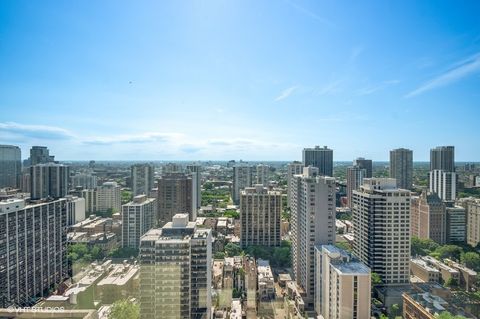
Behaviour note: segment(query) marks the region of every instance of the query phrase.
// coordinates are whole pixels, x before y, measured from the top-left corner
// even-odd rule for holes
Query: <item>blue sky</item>
[[[25,158],[30,145],[46,145],[59,160],[115,159],[122,160],[203,160],[208,159],[287,160],[300,159],[303,146],[326,145],[334,149],[334,160],[350,160],[358,156],[385,161],[391,148],[401,147],[413,148],[415,160],[428,160],[429,148],[439,145],[456,145],[456,160],[480,161],[480,1],[306,1],[302,0],[248,1],[36,1],[5,0],[0,2],[0,143],[20,145]]]

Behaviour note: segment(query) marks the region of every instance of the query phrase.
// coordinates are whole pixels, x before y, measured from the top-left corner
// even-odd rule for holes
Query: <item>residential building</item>
[[[430,239],[441,245],[445,244],[447,239],[446,228],[446,207],[444,202],[439,198],[437,194],[424,191],[419,197],[412,197],[411,202],[411,235],[423,239]]]
[[[67,199],[60,199],[29,204],[19,198],[0,202],[0,308],[6,308],[13,305],[21,307],[32,306],[41,297],[46,297],[50,289],[55,288],[68,277],[69,271],[67,260]]]
[[[158,225],[161,226],[172,220],[173,216],[178,213],[185,213],[189,215],[189,221],[196,221],[196,211],[192,211],[193,204],[192,191],[192,177],[184,173],[177,172],[175,173],[166,173],[161,175],[157,182],[158,189],[157,193],[158,195],[157,202],[158,206],[157,211],[157,217]]]
[[[355,255],[381,277],[382,281],[385,285],[400,285],[409,283],[410,231],[410,191],[397,188],[397,183],[395,179],[387,178],[365,178],[362,186],[357,190],[353,191],[353,213],[354,241],[353,246]]]
[[[192,211],[197,211],[200,209],[201,205],[202,196],[201,195],[201,176],[202,168],[200,165],[196,164],[191,164],[187,165],[187,171],[191,174],[192,178],[192,200],[193,204]]]
[[[240,163],[233,167],[233,200],[235,204],[239,204],[241,191],[242,190],[247,187],[251,187],[253,184],[253,177],[252,166],[244,163]]]
[[[287,166],[287,207],[291,207],[291,189],[292,189],[291,185],[294,175],[298,175],[303,173],[303,163],[302,163],[298,161],[290,162]]]
[[[437,170],[442,170],[448,172],[455,172],[455,154],[454,146],[439,146],[430,150],[430,171]]]
[[[97,187],[97,176],[89,173],[80,173],[78,174],[77,174],[71,178],[72,184],[72,188],[81,187],[84,189],[93,189]]]
[[[30,167],[30,181],[31,199],[60,198],[66,196],[68,192],[69,178],[69,166],[61,164],[51,163],[45,164],[37,164]]]
[[[0,188],[8,187],[15,188],[20,188],[21,186],[22,169],[21,156],[21,151],[19,147],[11,145],[0,145]]]
[[[103,212],[112,211],[112,213],[116,213],[121,211],[121,190],[119,185],[115,182],[106,182],[99,186],[96,191],[97,197],[97,212]]]
[[[319,245],[333,244],[335,241],[335,218],[336,214],[335,205],[335,195],[336,189],[335,178],[323,176],[318,176],[318,168],[309,166],[304,168],[302,175],[295,175],[292,180],[291,225],[292,257],[292,265],[294,278],[296,282],[305,292],[306,296],[305,301],[307,308],[313,308],[314,286],[314,246]]]
[[[411,189],[413,180],[413,151],[408,149],[402,148],[390,150],[390,178],[396,179],[397,187],[403,189]]]
[[[162,318],[178,318],[183,319],[198,318],[211,319],[212,247],[212,235],[210,229],[197,228],[195,222],[189,220],[189,214],[175,214],[171,222],[166,223],[161,229],[152,229],[141,237],[140,246],[140,310],[141,318],[149,319]]]
[[[97,212],[97,200],[98,202],[97,193],[97,189],[85,189],[81,191],[81,195],[85,200],[85,210],[86,214],[92,214]]]
[[[260,258],[257,261],[257,265],[258,287],[258,298],[262,301],[268,300],[275,299],[275,286],[273,274],[268,260],[264,260]]]
[[[270,166],[264,164],[260,164],[256,166],[256,175],[257,181],[256,179],[256,184],[260,184],[264,186],[268,186],[270,169]]]
[[[357,190],[359,186],[363,184],[363,179],[367,177],[367,173],[366,169],[361,168],[358,166],[347,167],[346,177],[347,181],[347,204],[351,209],[353,202],[352,204],[352,200],[353,190]]]
[[[259,184],[254,187],[247,187],[241,191],[240,204],[241,238],[241,243],[242,247],[247,247],[252,245],[271,246],[278,246],[281,244],[280,225],[282,209],[282,196],[280,191],[269,191],[264,185]]]
[[[81,197],[71,196],[72,195],[68,195],[66,196],[67,202],[67,226],[70,226],[82,221],[85,220],[86,216],[85,203],[85,199]]]
[[[352,255],[341,249],[333,245],[315,246],[315,311],[324,318],[340,318],[344,319],[365,318],[370,318],[371,296],[371,276],[370,269],[362,263],[356,260]]]
[[[366,171],[366,178],[370,178],[373,177],[373,169],[372,160],[363,158],[364,157],[358,157],[360,158],[356,158],[353,162],[353,166],[356,166],[362,169],[365,169]]]
[[[456,197],[456,173],[447,171],[439,170],[433,170],[429,172],[429,188],[430,192],[434,192],[444,201],[455,201]]]
[[[436,267],[432,266],[426,261],[420,258],[412,258],[410,261],[410,266],[411,274],[424,282],[440,282],[441,277],[440,272]]]
[[[313,147],[315,148],[304,148],[302,155],[303,164],[305,167],[310,166],[316,167],[319,171],[319,175],[328,176],[333,176],[333,150],[325,146],[322,148],[318,146]]]
[[[122,247],[125,247],[137,249],[139,246],[141,236],[151,229],[155,224],[157,205],[155,198],[149,198],[145,195],[136,195],[132,201],[122,206]]]
[[[459,203],[466,209],[467,217],[467,243],[475,248],[480,242],[480,199],[470,198],[465,199],[461,199]]]
[[[51,156],[47,147],[43,146],[32,146],[31,150],[30,148],[30,152],[29,165],[31,166],[39,164],[42,164],[54,162],[54,156]]]
[[[154,165],[146,163],[144,164],[135,164],[131,166],[131,172],[132,194],[134,196],[141,195],[143,194],[148,195],[153,187],[154,183]]]
[[[446,213],[447,225],[446,229],[447,241],[450,243],[463,243],[466,241],[467,229],[466,223],[467,219],[465,208],[458,206],[452,206],[446,208]]]

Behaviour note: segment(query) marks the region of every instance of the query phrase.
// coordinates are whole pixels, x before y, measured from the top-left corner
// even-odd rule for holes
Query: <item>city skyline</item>
[[[480,25],[477,20],[479,2],[471,1],[458,6],[447,1],[386,3],[378,1],[344,4],[331,2],[289,1],[273,2],[143,2],[135,5],[125,2],[104,2],[96,5],[93,12],[89,2],[72,4],[5,1],[0,4],[0,70],[0,144],[20,145],[24,159],[31,145],[47,145],[59,160],[121,160],[214,160],[243,159],[247,160],[298,159],[302,148],[327,145],[334,150],[334,160],[348,160],[360,156],[377,160],[388,160],[388,150],[403,147],[413,150],[415,161],[428,161],[430,149],[438,145],[455,145],[457,161],[472,161],[480,156],[479,142],[475,133],[479,112],[476,106],[480,81]],[[364,136],[375,136],[375,144]]]

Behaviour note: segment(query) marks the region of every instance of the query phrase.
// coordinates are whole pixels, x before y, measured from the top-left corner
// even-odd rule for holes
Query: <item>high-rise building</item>
[[[121,189],[119,185],[115,182],[106,182],[97,188],[96,194],[97,196],[97,211],[102,212],[112,211],[112,213],[117,213],[121,211]]]
[[[67,202],[67,226],[70,226],[82,221],[85,220],[86,216],[85,203],[85,199],[81,197],[71,196],[73,195],[68,195],[66,196]]]
[[[97,176],[92,174],[86,173],[80,173],[75,175],[71,177],[72,183],[72,188],[81,187],[84,189],[93,189],[97,187]]]
[[[85,210],[86,214],[92,214],[97,212],[98,202],[97,204],[98,198],[97,193],[97,189],[83,189],[81,193],[82,198],[86,199],[85,200]]]
[[[174,215],[180,213],[185,213],[189,215],[189,221],[196,221],[196,211],[192,211],[193,204],[192,193],[192,177],[184,173],[166,173],[161,175],[157,182],[158,192],[157,205],[158,203],[157,215],[158,225],[162,226],[171,221]]]
[[[333,150],[325,146],[321,149],[318,145],[313,148],[304,148],[302,153],[303,163],[305,167],[310,166],[315,167],[319,169],[319,174],[325,176],[333,176]]]
[[[318,168],[309,166],[304,168],[302,175],[295,175],[292,180],[291,215],[292,266],[294,278],[296,282],[306,293],[306,302],[308,308],[313,308],[314,286],[314,249],[315,245],[333,244],[335,241],[335,218],[336,214],[335,201],[336,184],[334,177],[318,176]]]
[[[353,190],[357,190],[359,186],[363,184],[363,179],[366,178],[367,173],[366,169],[362,168],[358,166],[354,166],[352,167],[348,167],[347,170],[346,174],[347,184],[347,203],[348,207],[352,208],[352,198]]]
[[[456,173],[454,172],[439,170],[433,170],[429,172],[429,188],[430,192],[434,192],[444,201],[455,201],[456,197]]]
[[[289,163],[287,167],[287,207],[291,207],[291,189],[292,189],[291,185],[294,175],[298,175],[303,173],[303,163],[299,162],[300,161],[296,161]]]
[[[268,187],[270,168],[270,166],[263,164],[258,164],[256,167],[256,174],[257,182],[255,183],[260,184]]]
[[[373,169],[372,160],[363,158],[364,157],[358,157],[360,158],[356,158],[353,162],[353,166],[356,166],[362,169],[365,169],[366,171],[366,178],[370,178],[373,177]]]
[[[280,191],[270,191],[260,183],[253,187],[248,187],[241,191],[240,207],[241,243],[242,247],[247,247],[252,245],[271,246],[279,246],[281,243],[280,224],[282,209],[282,196]]]
[[[371,318],[370,310],[371,304],[371,276],[370,269],[362,263],[357,261],[355,257],[343,250],[333,245],[315,246],[315,311],[324,318],[340,318],[344,319],[365,318]]]
[[[122,247],[135,248],[136,250],[139,246],[141,236],[145,234],[149,230],[153,228],[156,218],[157,203],[155,198],[149,198],[145,195],[136,195],[132,201],[122,206]]]
[[[353,191],[353,203],[354,253],[364,263],[380,276],[384,285],[391,285],[408,284],[410,280],[410,271],[409,267],[410,253],[410,191],[397,188],[395,179],[387,178],[366,178],[363,185],[357,190]]]
[[[192,178],[192,200],[193,204],[192,211],[198,211],[199,208],[200,210],[202,197],[201,194],[201,172],[202,168],[200,165],[196,164],[190,164],[186,166],[188,171],[191,174]]]
[[[449,172],[455,172],[455,165],[454,146],[439,146],[430,150],[430,171],[437,170],[441,170]]]
[[[410,149],[398,148],[390,151],[390,178],[396,179],[397,187],[403,189],[411,189],[413,181],[413,153]]]
[[[194,318],[211,318],[212,246],[212,235],[210,229],[197,228],[194,221],[189,221],[189,214],[176,214],[171,222],[166,223],[161,229],[152,229],[141,237],[140,246],[140,311],[142,319],[171,318],[187,319]]]
[[[51,288],[57,287],[68,277],[69,271],[67,259],[67,199],[62,199],[29,205],[25,204],[24,200],[13,199],[0,202],[0,307],[5,308],[12,306],[24,307],[31,306],[37,302],[40,297],[47,297]]]
[[[465,243],[467,236],[467,225],[466,227],[467,217],[466,212],[464,207],[452,205],[446,208],[446,212],[447,226],[446,225],[447,241],[450,243]]]
[[[446,243],[446,207],[443,201],[434,193],[428,193],[424,191],[419,197],[411,197],[411,235],[423,239],[430,239],[442,245]]]
[[[49,163],[54,162],[54,156],[51,156],[47,147],[43,146],[33,146],[30,150],[30,154],[29,165],[33,165]]]
[[[49,163],[45,164],[38,164],[30,167],[30,182],[31,198],[34,199],[57,198],[65,197],[68,193],[69,171],[69,166],[53,163]]]
[[[460,200],[460,204],[466,209],[467,219],[467,243],[475,248],[480,242],[480,199],[472,198],[466,198]]]
[[[22,166],[21,159],[21,151],[18,146],[8,145],[0,145],[0,188],[8,187],[17,188],[21,187]]]
[[[154,166],[151,164],[135,164],[131,166],[131,172],[132,194],[134,196],[141,195],[143,194],[148,195],[153,187],[154,183]]]
[[[252,166],[247,164],[241,163],[233,166],[233,199],[234,203],[239,204],[240,198],[240,194],[241,190],[247,187],[251,187],[253,182],[253,177]]]

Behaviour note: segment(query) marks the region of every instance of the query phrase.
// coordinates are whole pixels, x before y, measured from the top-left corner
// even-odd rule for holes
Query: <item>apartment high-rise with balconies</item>
[[[290,207],[291,203],[291,189],[292,189],[291,185],[294,175],[298,175],[303,173],[303,163],[298,161],[290,162],[287,166],[287,207]]]
[[[411,202],[411,235],[423,239],[430,239],[442,245],[446,243],[447,236],[446,235],[446,207],[443,201],[439,198],[437,194],[424,191],[419,197],[412,197]]]
[[[315,148],[304,148],[302,154],[303,164],[305,167],[310,166],[316,167],[319,171],[319,175],[326,176],[333,176],[333,150],[325,146],[322,148],[318,146],[313,147]]]
[[[232,195],[234,203],[239,204],[240,198],[241,190],[247,187],[251,187],[253,184],[253,170],[252,166],[244,163],[239,163],[241,164],[236,164],[233,168],[233,193]]]
[[[166,173],[161,175],[157,182],[158,191],[157,192],[157,205],[158,203],[157,215],[158,225],[162,226],[171,221],[174,215],[180,213],[185,213],[189,215],[189,221],[196,221],[196,211],[191,210],[193,206],[192,189],[192,177],[182,172],[177,172],[175,173]]]
[[[30,167],[30,182],[31,198],[34,199],[57,198],[65,197],[68,193],[69,177],[69,166],[61,164],[51,163],[47,163],[45,164],[38,164]]]
[[[97,188],[96,193],[96,205],[97,211],[102,212],[112,211],[114,213],[121,212],[121,188],[116,182],[110,181],[111,182],[106,182]]]
[[[134,197],[132,201],[122,206],[122,247],[135,248],[136,250],[139,246],[141,236],[143,235],[155,225],[156,218],[157,204],[155,198],[149,198],[145,195],[138,195]]]
[[[146,163],[144,164],[135,164],[131,166],[131,172],[132,194],[134,196],[141,195],[143,194],[148,195],[153,187],[154,183],[154,165]]]
[[[411,189],[413,182],[413,151],[408,149],[402,148],[390,150],[390,178],[396,179],[397,187],[403,189]]]
[[[353,206],[354,252],[358,258],[380,276],[384,285],[395,285],[408,284],[410,280],[410,270],[409,266],[410,256],[410,191],[397,188],[395,179],[387,178],[366,178],[358,190],[353,190]]]
[[[240,206],[240,216],[241,234],[240,238],[242,247],[247,247],[252,245],[271,246],[278,246],[281,244],[280,225],[282,209],[282,194],[278,191],[270,191],[260,183],[253,187],[248,187],[241,191]]]
[[[166,223],[161,229],[152,229],[141,237],[140,246],[140,314],[142,319],[171,318],[187,319],[196,318],[207,319],[211,318],[212,302],[211,298],[212,266],[212,235],[210,229],[197,228],[195,221],[189,221],[189,214],[176,214],[171,222]]]
[[[313,309],[314,291],[314,246],[319,245],[333,244],[335,241],[335,218],[336,210],[335,206],[336,192],[336,184],[334,178],[325,176],[318,176],[318,168],[312,166],[303,168],[303,175],[294,175],[291,185],[291,230],[292,252],[292,265],[294,278],[297,284],[304,289],[306,296],[305,300],[307,308]]]
[[[262,164],[258,164],[256,167],[256,184],[260,184],[264,186],[268,186],[270,170],[270,166],[268,165]]]
[[[441,170],[449,172],[455,172],[455,151],[454,146],[438,146],[430,150],[430,171],[437,170]]]
[[[437,170],[437,169],[429,172],[429,188],[430,192],[436,193],[442,200],[447,202],[451,202],[455,201],[456,197],[456,173],[451,171]]]
[[[0,145],[0,188],[8,187],[17,188],[21,187],[22,168],[21,157],[21,151],[18,146],[8,145]]]
[[[348,207],[352,208],[352,200],[353,190],[357,190],[359,186],[363,184],[363,179],[366,178],[367,172],[367,170],[358,166],[347,167],[346,177],[347,181],[347,203]]]

